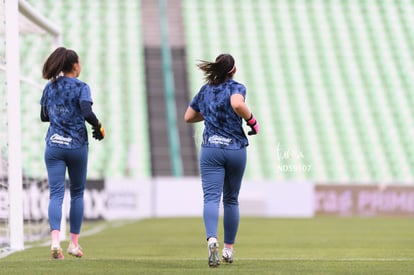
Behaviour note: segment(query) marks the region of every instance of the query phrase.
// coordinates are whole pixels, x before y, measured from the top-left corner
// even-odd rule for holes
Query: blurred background
[[[261,125],[260,135],[249,137],[248,160],[245,176],[246,182],[263,182],[283,185],[300,182],[309,183],[313,186],[311,199],[316,201],[311,211],[322,207],[335,213],[342,206],[350,207],[355,190],[375,191],[371,198],[376,207],[387,214],[396,212],[413,215],[414,188],[414,100],[412,94],[414,87],[414,2],[410,0],[208,0],[87,0],[26,0],[29,4],[61,29],[63,46],[78,51],[83,66],[80,78],[91,86],[94,111],[102,122],[108,136],[100,143],[90,138],[90,149],[88,177],[90,181],[118,182],[127,181],[132,185],[167,178],[174,183],[189,178],[198,181],[198,154],[203,126],[184,124],[183,116],[189,102],[203,83],[203,76],[195,65],[199,60],[214,60],[219,53],[230,53],[235,57],[237,69],[235,79],[247,87],[247,102]],[[21,84],[22,162],[24,176],[39,179],[47,177],[43,161],[44,137],[48,127],[39,121],[39,102],[45,81],[41,79],[42,65],[52,50],[47,36],[34,39],[30,33],[20,40],[21,71],[37,85]],[[382,206],[396,204],[392,211]],[[388,187],[395,191],[384,195]]]
[[[148,0],[134,1],[91,0],[87,1],[36,0],[27,2],[61,28],[63,36],[63,46],[74,49],[79,53],[83,67],[80,79],[90,84],[94,101],[94,110],[107,129],[107,137],[101,144],[91,141],[89,178],[122,177],[145,178],[160,176],[193,176],[198,174],[197,157],[202,127],[187,125],[183,122],[183,115],[190,100],[204,82],[195,65],[198,60],[214,60],[217,55],[224,52],[230,53],[235,57],[238,69],[235,79],[247,86],[247,101],[261,124],[261,134],[250,139],[246,178],[281,180],[307,179],[320,182],[363,182],[367,183],[386,182],[411,184],[414,177],[414,110],[413,84],[414,54],[413,1],[341,0],[232,0],[226,1],[168,0],[167,13],[161,14],[158,1]],[[22,132],[25,174],[44,177],[43,156],[43,137],[45,132],[38,121],[38,105],[41,89],[22,92],[23,128],[32,130]],[[41,80],[41,67],[31,67],[32,60],[45,60],[50,51],[34,52],[36,46],[28,43],[22,46],[22,66],[37,80]],[[166,97],[164,75],[170,67],[163,65],[162,49],[163,45],[162,34],[165,30],[167,35],[173,78],[173,98]],[[170,156],[169,137],[172,128],[178,128],[178,155]],[[175,105],[175,114],[167,114],[167,100],[172,100]],[[168,124],[168,116],[176,116],[176,125]],[[162,29],[160,14],[167,22],[167,30]],[[180,162],[182,169],[173,170],[174,161]]]
[[[94,101],[94,110],[107,129],[107,138],[101,144],[91,141],[89,178],[122,177],[145,178],[160,176],[193,176],[198,174],[197,157],[202,128],[183,123],[183,115],[190,100],[204,82],[195,65],[198,60],[214,60],[217,55],[224,52],[230,53],[235,57],[238,69],[235,79],[247,86],[247,101],[261,124],[261,134],[250,139],[248,165],[245,178],[281,180],[303,179],[321,182],[349,183],[356,182],[372,183],[383,182],[411,184],[414,177],[414,153],[413,136],[414,102],[411,93],[414,87],[414,32],[412,28],[414,11],[413,1],[408,0],[392,1],[366,0],[362,1],[318,0],[217,0],[121,1],[100,0],[82,1],[37,0],[28,2],[42,14],[57,24],[62,30],[64,46],[75,50],[79,53],[83,67],[80,79],[90,84]],[[31,89],[22,93],[23,128],[32,130],[22,132],[23,138],[25,171],[27,175],[44,176],[43,157],[43,137],[45,132],[38,120],[38,106],[41,90]],[[35,80],[41,80],[41,67],[31,67],[31,59],[45,60],[51,49],[42,52],[36,51],[36,45],[22,43],[22,66]],[[177,128],[178,136],[177,156],[171,156],[169,139],[172,128]],[[163,63],[163,45],[167,40],[171,67]],[[167,114],[167,103],[170,99],[175,105],[175,113]],[[163,14],[158,2],[165,2],[167,9]],[[174,82],[164,80],[170,69]],[[173,89],[173,97],[166,97],[165,89]],[[176,124],[168,124],[168,115],[174,116]],[[181,163],[175,171],[173,161]]]

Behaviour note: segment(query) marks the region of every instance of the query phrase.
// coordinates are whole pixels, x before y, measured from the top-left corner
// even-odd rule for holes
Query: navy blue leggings
[[[50,198],[48,212],[50,226],[50,230],[60,230],[60,225],[62,217],[62,207],[65,191],[65,184],[66,168],[67,168],[69,177],[70,203],[69,221],[70,223],[70,233],[79,234],[83,218],[84,208],[84,203],[83,198],[86,180],[88,156],[88,145],[84,145],[83,147],[76,149],[65,149],[46,146],[44,158],[48,174],[48,178],[50,193]]]
[[[223,216],[224,236],[224,243],[229,244],[234,244],[237,233],[239,222],[239,209],[238,198],[246,163],[246,149],[244,148],[237,150],[229,150],[217,148],[210,148],[202,147],[200,155],[200,169],[204,199],[203,216],[206,233],[206,238],[213,237],[217,237],[217,230],[219,215],[219,208],[221,196],[223,196],[224,218]]]

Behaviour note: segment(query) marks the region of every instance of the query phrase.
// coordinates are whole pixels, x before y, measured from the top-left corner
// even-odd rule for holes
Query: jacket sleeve
[[[92,107],[92,103],[87,101],[81,101],[80,104],[80,106],[82,114],[87,122],[93,126],[96,127],[99,125],[99,121],[94,113],[93,114]]]
[[[44,122],[48,122],[50,121],[47,110],[46,106],[41,106],[40,117],[41,121]]]

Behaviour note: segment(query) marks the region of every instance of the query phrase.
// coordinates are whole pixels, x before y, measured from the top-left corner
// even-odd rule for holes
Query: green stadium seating
[[[387,182],[410,183],[414,178],[414,98],[410,93],[414,87],[414,29],[414,7],[411,0],[388,1],[374,0],[361,1],[323,0],[212,0],[206,1],[182,0],[182,8],[191,96],[195,94],[203,82],[202,75],[195,65],[198,60],[213,60],[220,52],[230,52],[236,59],[238,70],[235,79],[247,86],[247,102],[261,124],[261,134],[250,139],[246,177],[253,179],[292,180],[313,180],[318,182],[357,183],[370,183]],[[102,143],[90,142],[89,177],[150,177],[151,171],[146,96],[140,9],[141,1],[74,1],[30,0],[31,5],[60,25],[63,31],[64,45],[79,52],[83,66],[81,79],[91,84],[95,111],[103,122],[107,132],[107,137]],[[23,133],[24,168],[26,173],[33,176],[44,175],[43,158],[43,138],[45,129],[40,126],[39,130]],[[22,107],[23,111],[22,126],[27,128],[38,124],[38,105],[40,94],[23,84]],[[38,53],[36,43],[29,39],[22,42],[21,56],[31,62],[22,62],[22,71],[35,79],[40,78],[40,68],[34,69],[28,64],[41,63],[49,52]],[[200,136],[202,125],[196,125],[196,134]],[[299,171],[287,171],[283,169],[299,169]]]
[[[102,122],[108,135],[102,142],[97,142],[90,137],[90,148],[88,178],[109,178],[130,176],[137,178],[148,178],[151,174],[150,156],[147,131],[148,125],[146,106],[143,49],[141,33],[140,1],[113,1],[109,0],[93,1],[74,0],[70,1],[62,1],[40,0],[42,1],[27,1],[39,11],[61,27],[63,34],[63,45],[77,51],[80,56],[83,67],[80,79],[90,84],[94,103],[93,108],[98,117]],[[34,176],[45,176],[45,170],[43,160],[43,154],[45,129],[31,133],[24,134],[31,143],[23,142],[25,173]],[[23,126],[40,125],[38,116],[41,91],[22,92],[31,96],[22,98]],[[22,45],[23,58],[36,58],[41,60],[34,64],[42,64],[50,52],[36,52],[36,47],[27,42]],[[41,73],[41,68],[24,68],[25,64],[33,64],[33,62],[22,63],[22,67],[34,79],[40,79]]]
[[[414,179],[413,159],[413,117],[414,102],[409,93],[414,87],[414,82],[409,73],[414,70],[414,32],[411,27],[413,23],[414,8],[411,1],[343,1],[339,0],[325,1],[320,0],[298,1],[281,0],[211,1],[183,0],[184,22],[188,47],[187,54],[192,95],[202,83],[201,76],[196,70],[193,61],[200,59],[213,60],[220,52],[229,52],[235,56],[239,68],[235,78],[246,85],[248,90],[247,101],[261,123],[261,135],[252,138],[248,154],[249,160],[246,174],[247,178],[269,178],[279,180],[314,180],[320,182],[351,182],[376,183],[381,181],[410,182]],[[310,171],[292,173],[280,171],[280,165],[289,165],[310,166]],[[280,159],[278,149],[302,153],[303,157]]]

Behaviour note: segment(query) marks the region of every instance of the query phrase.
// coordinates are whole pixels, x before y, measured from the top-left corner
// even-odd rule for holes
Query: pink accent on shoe
[[[83,256],[83,252],[81,247],[78,243],[78,245],[74,245],[74,243],[70,242],[67,251],[68,254],[76,257],[80,257],[79,258]]]
[[[51,255],[52,259],[53,259],[63,260],[64,258],[64,254],[63,256],[62,250],[59,244],[59,243],[54,242],[51,246]]]

